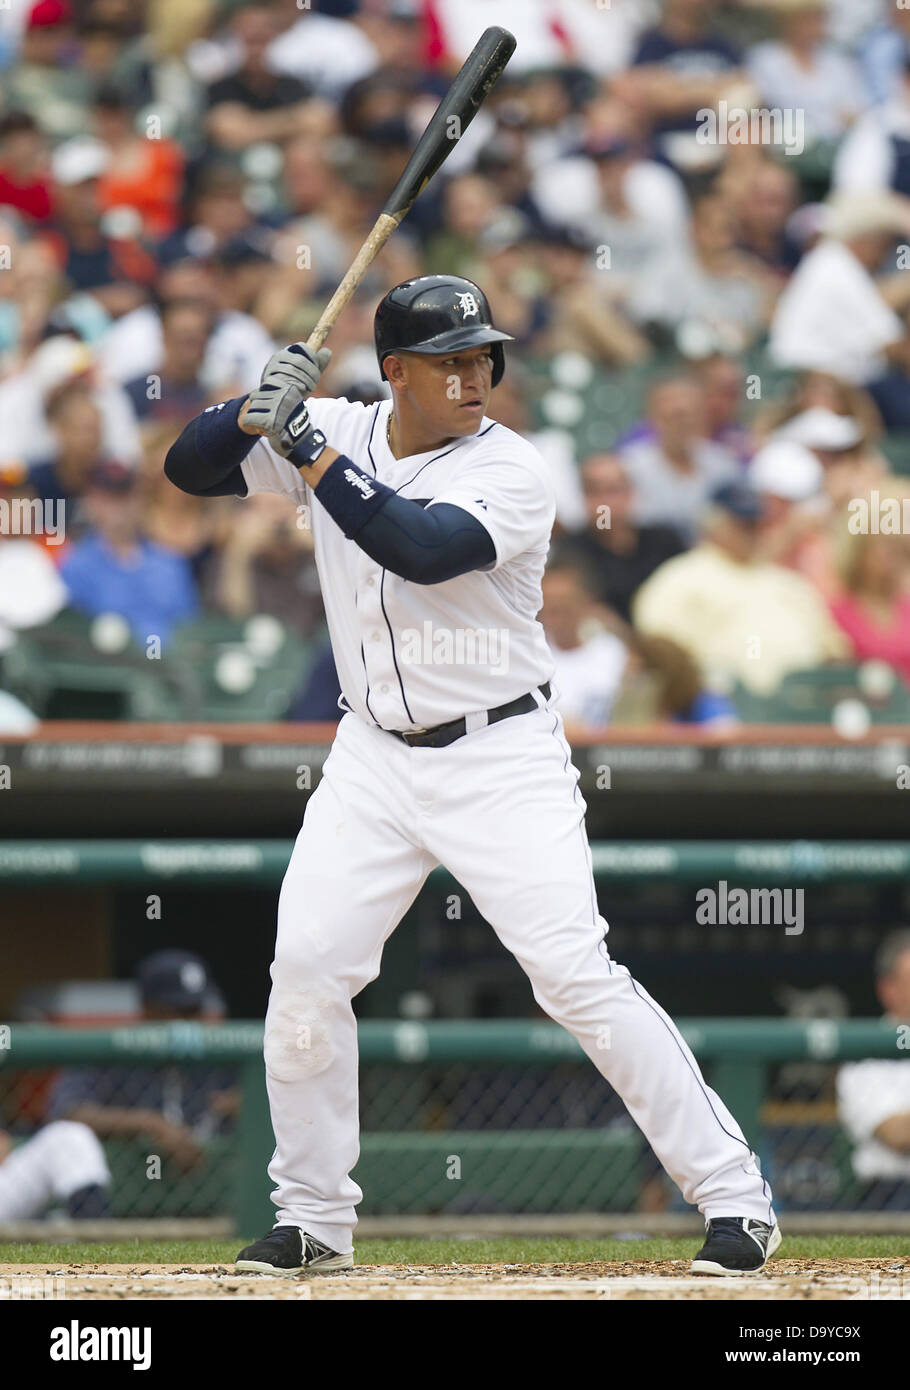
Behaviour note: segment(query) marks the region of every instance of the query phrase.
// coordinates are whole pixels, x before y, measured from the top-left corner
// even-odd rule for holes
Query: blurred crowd
[[[619,720],[733,721],[736,688],[770,696],[788,672],[832,662],[876,662],[910,685],[910,477],[910,408],[910,9],[876,0],[241,0],[15,0],[0,11],[0,522],[24,505],[65,506],[66,532],[25,538],[0,524],[0,648],[65,607],[123,614],[139,645],[203,614],[277,616],[300,638],[325,638],[309,530],[276,498],[195,500],[163,477],[163,457],[182,426],[207,404],[252,389],[273,346],[305,337],[376,217],[449,80],[487,23],[503,23],[519,40],[507,74],[375,264],[336,327],[320,392],[370,402],[385,396],[371,347],[373,308],[390,286],[422,271],[464,273],[487,290],[497,324],[515,336],[490,412],[533,438],[553,467],[559,513],[542,607],[567,723],[578,732]],[[596,438],[576,432],[567,406],[614,380],[646,382],[639,419],[603,414]],[[291,713],[331,718],[334,676],[324,660]],[[760,132],[740,139],[730,114],[765,111]]]

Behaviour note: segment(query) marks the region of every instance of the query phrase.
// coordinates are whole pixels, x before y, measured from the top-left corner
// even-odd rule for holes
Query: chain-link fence
[[[619,1100],[567,1034],[549,1024],[517,1022],[434,1024],[364,1022],[361,1026],[361,1159],[354,1174],[364,1191],[362,1215],[680,1211],[684,1203]],[[104,1215],[93,1200],[82,1213],[72,1205],[91,1185],[82,1129],[99,1137],[107,1174],[107,1214],[122,1218],[233,1217],[240,1229],[269,1211],[265,1167],[271,1150],[257,1024],[232,1024],[224,1028],[181,1024],[179,1034],[160,1026],[88,1034],[62,1029],[16,1027],[0,1073],[0,1126],[16,1145],[0,1170],[0,1221],[35,1217],[50,1209],[77,1215]],[[910,1210],[910,1174],[902,1177],[900,1154],[888,1154],[868,1129],[870,1065],[874,1067],[873,1109],[883,1110],[887,1088],[906,1089],[910,1056],[901,1050],[898,1029],[874,1022],[705,1020],[684,1022],[682,1030],[760,1154],[780,1211]],[[25,1185],[39,1204],[9,1190],[15,1172],[44,1176],[45,1188]],[[40,1054],[57,1065],[31,1065]],[[852,1080],[838,1087],[838,1072]]]

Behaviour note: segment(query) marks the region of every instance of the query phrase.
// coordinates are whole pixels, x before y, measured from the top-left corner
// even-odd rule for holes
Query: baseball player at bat
[[[274,355],[252,395],[210,407],[188,425],[167,456],[166,474],[178,487],[200,496],[277,493],[310,508],[317,563],[344,711],[319,785],[310,799],[281,890],[272,986],[265,1027],[265,1065],[276,1148],[269,1167],[278,1219],[273,1229],[238,1256],[239,1270],[294,1273],[350,1269],[359,1188],[350,1176],[359,1154],[357,1026],[351,1000],[379,973],[383,946],[436,865],[451,871],[528,975],[536,1002],[574,1037],[620,1097],[683,1195],[706,1218],[706,1242],[691,1266],[696,1272],[735,1276],[759,1270],[781,1242],[768,1186],[734,1116],[709,1086],[672,1020],[607,949],[607,924],[598,910],[578,778],[550,686],[552,661],[537,615],[555,505],[548,467],[532,445],[488,415],[491,393],[503,376],[505,334],[494,326],[483,290],[456,275],[424,275],[396,287],[378,304],[375,347],[392,399],[369,407],[342,399],[309,399],[329,356],[298,343]]]

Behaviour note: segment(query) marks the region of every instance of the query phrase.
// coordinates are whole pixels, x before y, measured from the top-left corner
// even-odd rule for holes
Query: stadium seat
[[[66,609],[45,626],[20,633],[4,659],[4,680],[7,688],[43,719],[120,719],[170,721],[190,717],[195,702],[191,675],[164,656],[153,663],[129,636],[116,651],[99,650],[97,620]]]
[[[192,671],[199,688],[200,713],[198,717],[213,721],[268,721],[284,717],[307,675],[314,643],[299,640],[283,623],[267,614],[240,620],[221,616],[201,617],[179,627],[173,638],[172,660]]]
[[[863,666],[854,664],[833,664],[789,673],[772,695],[760,696],[740,685],[733,692],[734,703],[741,718],[748,723],[815,723],[830,724],[836,708],[843,701],[858,701],[868,710],[872,723],[887,724],[910,721],[910,689],[895,675],[890,689],[870,689]]]
[[[882,452],[888,460],[892,470],[896,474],[910,477],[910,432],[899,432],[886,435],[882,440],[880,446]]]

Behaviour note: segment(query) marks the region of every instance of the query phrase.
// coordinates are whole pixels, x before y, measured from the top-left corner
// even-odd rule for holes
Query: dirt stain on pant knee
[[[298,988],[275,986],[270,998],[265,1027],[264,1054],[266,1071],[278,1080],[294,1081],[317,1075],[327,1069],[334,1054],[330,1033],[331,1001],[328,991],[317,984]]]

